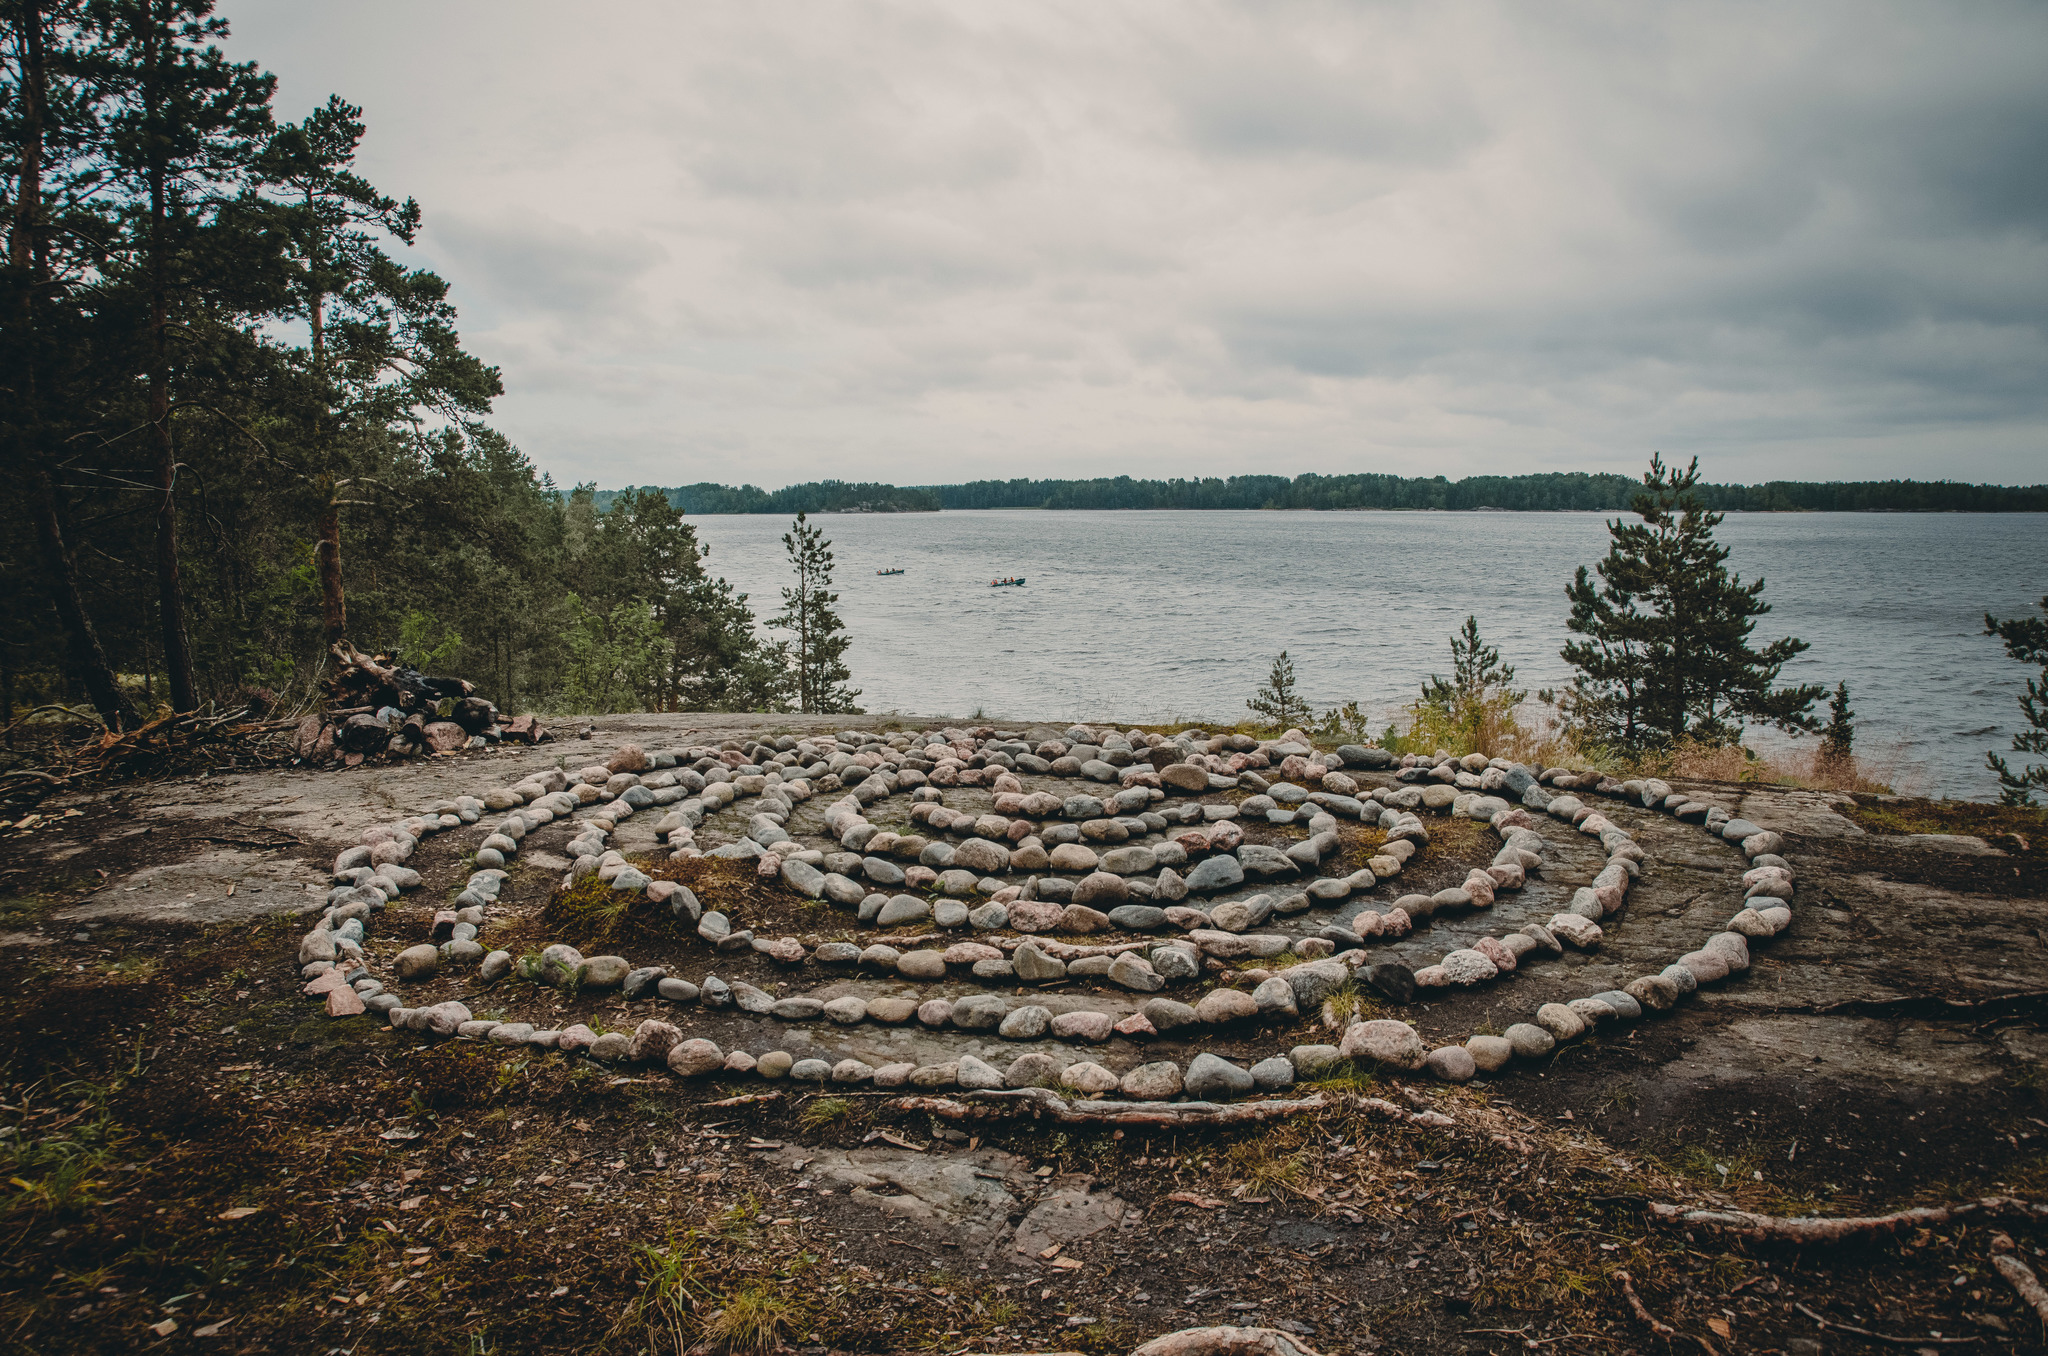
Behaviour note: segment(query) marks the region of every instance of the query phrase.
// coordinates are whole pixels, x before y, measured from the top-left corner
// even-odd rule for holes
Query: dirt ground
[[[955,1123],[891,1110],[887,1094],[814,1092],[751,1081],[685,1086],[661,1074],[330,1021],[299,993],[293,949],[331,854],[398,811],[637,739],[662,746],[807,725],[799,718],[631,716],[599,719],[594,741],[343,773],[285,770],[116,789],[42,806],[43,821],[0,838],[0,1011],[5,1021],[0,1336],[19,1351],[427,1352],[662,1351],[762,1341],[805,1351],[1126,1351],[1166,1330],[1220,1322],[1285,1327],[1320,1352],[2041,1350],[2042,1329],[1988,1263],[1993,1227],[1931,1229],[1872,1246],[1806,1251],[1742,1247],[1649,1221],[1650,1201],[1848,1215],[1995,1194],[2047,1197],[2048,815],[1704,783],[1683,788],[1784,833],[1801,884],[1795,928],[1759,949],[1750,974],[1676,1011],[1465,1088],[1352,1077],[1319,1087],[1321,1111],[1234,1131],[1083,1130],[1018,1119]],[[1671,820],[1618,810],[1653,860],[1607,947],[1401,1014],[1438,1039],[1523,1019],[1543,1000],[1598,991],[1691,948],[1727,915],[1740,855]],[[601,942],[635,958],[681,945],[661,918],[631,915],[595,938],[548,908],[562,867],[537,835],[507,885],[514,920],[484,940],[516,951],[545,939]],[[428,883],[378,919],[378,954],[409,943],[465,875],[465,834],[429,839],[412,862]],[[695,1012],[688,1030],[739,1047],[857,1055],[885,1037],[871,1030],[797,1032],[764,1018]],[[848,918],[751,885],[727,892],[743,921],[775,934],[851,936]],[[630,1029],[648,1005],[522,987],[509,1009]],[[1542,917],[1597,869],[1597,851],[1553,833],[1557,857],[1512,909]],[[1445,831],[1400,885],[1452,883],[1492,849]],[[1206,1039],[1198,1048],[1255,1057],[1328,1035],[1310,1023]],[[748,955],[719,974],[827,997],[837,990]],[[1485,921],[1443,920],[1380,956],[1438,955]],[[1361,1097],[1451,1111],[1453,1130],[1390,1121]],[[1130,996],[1075,986],[1041,1001],[1110,1007]],[[2006,1228],[2038,1272],[2048,1229]],[[1676,1339],[1656,1335],[1629,1307],[1617,1270]],[[622,847],[652,847],[644,815],[621,825]],[[982,1048],[962,1033],[914,1037],[953,1053]],[[1142,1056],[1186,1059],[1198,1046],[1162,1040]],[[1141,1056],[1105,1046],[1087,1053],[1115,1067]]]

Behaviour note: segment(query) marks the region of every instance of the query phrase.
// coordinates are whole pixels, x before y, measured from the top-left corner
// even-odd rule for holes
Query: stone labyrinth
[[[608,1063],[664,1067],[680,1078],[750,1076],[818,1085],[975,1090],[1050,1087],[1070,1097],[1221,1102],[1329,1075],[1352,1061],[1462,1082],[1540,1057],[1595,1028],[1634,1022],[1749,969],[1749,948],[1788,927],[1793,880],[1776,835],[1653,780],[1629,781],[1470,756],[1400,757],[1359,745],[1320,754],[1295,730],[1275,742],[1189,730],[1173,736],[1075,727],[1041,742],[987,728],[775,739],[651,752],[627,744],[603,764],[484,789],[373,830],[337,858],[323,916],[298,949],[306,988],[337,1018],[367,1013],[406,1033],[565,1051]],[[1726,901],[1726,929],[1619,987],[1541,1006],[1504,1030],[1430,1048],[1409,1022],[1355,1015],[1514,980],[1518,969],[1602,947],[1649,859],[1635,835],[1586,800],[1598,797],[1663,812],[1740,851],[1748,866]],[[562,942],[519,955],[488,947],[509,862],[548,826],[567,826],[565,887],[644,896],[678,923],[670,955],[586,957]],[[769,937],[679,882],[651,878],[611,844],[625,819],[646,814],[668,859],[751,859],[760,881],[818,909],[815,931],[889,936],[887,942]],[[422,838],[478,831],[474,874],[425,936],[381,966],[364,953],[366,933],[421,876],[405,864]],[[1486,826],[1499,849],[1455,887],[1403,893],[1399,877],[1450,819]],[[1338,1043],[1297,1045],[1246,1061],[1199,1049],[1186,1063],[1145,1057],[1148,1041],[1183,1044],[1298,1024],[1318,1016]],[[541,996],[535,986],[610,996],[644,1015],[630,1033],[518,1020]],[[1563,908],[1538,921],[1516,905],[1552,859],[1595,842],[1605,861]],[[788,1039],[722,1049],[713,1019],[743,1014]],[[765,960],[779,977],[783,997],[733,976]],[[466,1000],[404,1001],[459,975]],[[1429,962],[1431,932],[1468,938]],[[470,1004],[511,1013],[512,1020],[478,1019]],[[994,1042],[1031,1043],[1002,1063]],[[961,1032],[980,1055],[948,1049]]]

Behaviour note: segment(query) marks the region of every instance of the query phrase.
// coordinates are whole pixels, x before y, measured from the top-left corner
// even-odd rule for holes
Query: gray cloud
[[[1369,469],[1452,474],[1558,467],[1635,467],[1650,448],[1701,455],[1716,478],[1893,474],[2038,481],[2048,424],[2048,129],[2048,11],[2032,4],[1616,5],[1220,3],[942,7],[864,0],[838,5],[606,5],[572,26],[539,1],[311,7],[293,0],[226,0],[236,50],[277,70],[287,113],[338,91],[367,105],[369,174],[428,209],[420,255],[454,282],[472,346],[507,374],[497,421],[561,480],[885,478]]]

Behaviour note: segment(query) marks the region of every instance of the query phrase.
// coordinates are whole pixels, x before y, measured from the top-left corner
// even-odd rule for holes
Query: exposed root
[[[1612,1278],[1618,1286],[1636,1318],[1649,1327],[1657,1335],[1668,1339],[1677,1336],[1676,1329],[1654,1317],[1644,1304],[1635,1290],[1629,1273],[1623,1269],[1612,1272]]]
[[[1872,1217],[1805,1217],[1783,1218],[1736,1211],[1696,1210],[1659,1202],[1649,1203],[1649,1215],[1654,1220],[1690,1228],[1699,1228],[1759,1242],[1823,1245],[1869,1241],[1921,1228],[1930,1228],[1966,1220],[2015,1219],[2036,1223],[2048,1222],[2048,1205],[2007,1197],[1991,1197],[1950,1207],[1923,1207]]]
[[[1321,1093],[1304,1099],[1224,1104],[1201,1102],[1167,1103],[1092,1101],[1069,1102],[1046,1088],[971,1091],[957,1098],[917,1096],[899,1097],[887,1103],[885,1109],[903,1113],[924,1112],[952,1121],[1044,1115],[1060,1123],[1159,1126],[1256,1124],[1283,1117],[1319,1111],[1332,1105]]]
[[[2014,1253],[2012,1239],[2000,1234],[1993,1242],[1993,1265],[2008,1282],[2023,1301],[2034,1309],[2043,1325],[2048,1329],[2048,1292],[2033,1271]]]
[[[1795,1303],[1794,1307],[1821,1327],[1857,1336],[1883,1344],[1916,1347],[1971,1344],[1983,1339],[1976,1336],[1950,1337],[1909,1337],[1884,1334],[1859,1327],[1840,1323],[1825,1318],[1803,1303]]]

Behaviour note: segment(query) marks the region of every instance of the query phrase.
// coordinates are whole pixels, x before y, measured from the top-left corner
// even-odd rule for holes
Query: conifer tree
[[[1501,664],[1498,649],[1483,643],[1474,617],[1469,615],[1462,629],[1451,637],[1453,673],[1449,681],[1435,674],[1422,686],[1420,700],[1415,709],[1414,732],[1431,741],[1447,740],[1467,749],[1475,749],[1485,740],[1488,727],[1511,719],[1513,711],[1528,695],[1526,690],[1512,689],[1515,667]]]
[[[2000,637],[2011,659],[2041,665],[2040,677],[2028,679],[2018,702],[2029,727],[2013,735],[2009,751],[2024,754],[2048,754],[2048,595],[2039,602],[2044,618],[2020,617],[2000,621],[1986,613],[1986,633]],[[2015,771],[2004,757],[1994,751],[1987,754],[1987,766],[1998,775],[2001,785],[2001,803],[2011,806],[2033,805],[2033,791],[2048,788],[2048,764],[2028,764]]]
[[[785,608],[768,623],[793,633],[789,651],[799,710],[808,713],[860,713],[852,700],[861,694],[846,685],[851,675],[842,658],[851,640],[835,608],[839,595],[830,591],[834,558],[821,529],[808,524],[806,515],[800,511],[783,541],[797,579],[794,587],[781,590]]]
[[[1274,660],[1266,683],[1247,703],[1248,708],[1267,725],[1283,731],[1305,725],[1314,715],[1308,704],[1297,692],[1294,667],[1287,651],[1283,650]]]
[[[390,429],[412,429],[418,456],[445,432],[481,419],[502,389],[497,372],[460,348],[446,283],[430,271],[407,269],[394,262],[379,243],[385,237],[410,246],[422,221],[418,203],[382,194],[353,170],[364,129],[359,108],[332,96],[302,121],[279,127],[262,149],[256,172],[264,189],[255,215],[284,242],[287,303],[279,309],[305,322],[308,343],[293,365],[304,386],[302,448],[281,448],[283,459],[315,492],[320,518],[314,553],[326,643],[342,640],[347,630],[341,556],[341,509],[391,488],[369,471]]]
[[[1577,735],[1593,744],[1633,751],[1668,748],[1687,741],[1726,743],[1738,740],[1746,720],[1759,720],[1790,730],[1812,729],[1811,708],[1827,691],[1819,685],[1775,686],[1784,665],[1809,647],[1803,641],[1783,637],[1756,650],[1748,643],[1759,618],[1769,612],[1762,578],[1746,583],[1726,567],[1729,552],[1712,535],[1723,515],[1706,510],[1698,492],[1698,460],[1680,472],[1655,456],[1631,507],[1642,522],[1609,521],[1611,549],[1597,567],[1598,584],[1583,565],[1566,591],[1571,604],[1570,629],[1586,639],[1566,643],[1561,655],[1578,671],[1561,704]]]
[[[247,251],[224,248],[213,239],[221,210],[246,183],[256,154],[271,127],[270,100],[276,81],[252,62],[232,63],[216,43],[228,32],[210,0],[93,0],[87,6],[98,40],[80,62],[99,97],[99,147],[119,208],[120,231],[110,242],[106,273],[133,293],[143,320],[133,366],[146,391],[146,422],[155,465],[157,607],[172,706],[182,712],[198,705],[179,548],[178,483],[181,469],[173,427],[175,393],[195,335],[211,327],[188,323],[217,293],[238,290],[253,273]]]
[[[1821,742],[1817,757],[1818,764],[1825,770],[1839,770],[1849,768],[1853,757],[1855,711],[1851,708],[1846,682],[1839,682],[1830,700],[1828,720],[1822,731]]]

